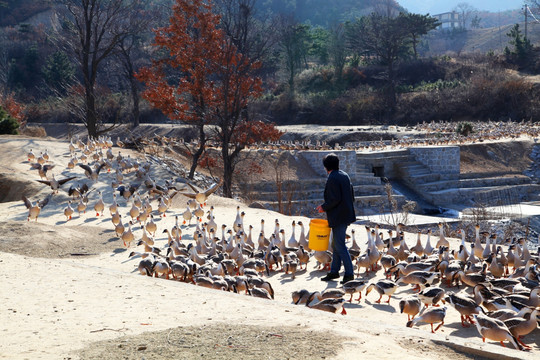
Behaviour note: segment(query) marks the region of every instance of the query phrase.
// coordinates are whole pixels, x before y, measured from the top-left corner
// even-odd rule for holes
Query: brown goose
[[[105,165],[105,163],[101,163],[94,171],[89,165],[77,163],[79,164],[76,164],[83,169],[85,170],[85,175],[90,179],[95,182],[97,182],[99,173]]]
[[[41,179],[48,178],[47,173],[49,171],[56,166],[53,164],[43,165],[39,163],[35,163],[31,165],[33,169],[37,169],[38,171],[38,173]]]
[[[473,273],[467,273],[462,270],[460,270],[454,274],[453,282],[456,281],[456,284],[459,285],[457,279],[461,280],[462,283],[471,287],[473,287],[485,281],[486,281],[486,277],[487,263],[483,263],[483,267],[481,272]]]
[[[104,204],[101,191],[98,191],[99,197],[97,201],[94,205],[94,209],[96,212],[96,217],[100,216],[100,212],[102,217],[103,216],[104,208],[105,208],[105,204]]]
[[[424,252],[424,247],[422,246],[421,239],[421,231],[418,231],[417,236],[417,242],[415,246],[411,247],[411,252],[413,252],[420,256],[420,257],[423,256]]]
[[[440,248],[441,246],[448,247],[450,246],[449,241],[445,238],[444,229],[444,224],[441,222],[438,223],[439,233],[439,239],[436,244],[436,248]]]
[[[489,264],[489,270],[492,276],[496,277],[497,278],[501,278],[505,273],[505,266],[499,261],[498,256],[497,256],[500,251],[501,247],[499,246],[497,249],[497,253],[495,254],[491,254],[491,261]]]
[[[48,180],[35,180],[37,181],[44,184],[48,185],[53,191],[53,193],[58,193],[60,186],[71,180],[75,179],[76,177],[75,176],[69,177],[62,179],[59,180],[55,179],[54,175],[52,175],[52,177]]]
[[[25,205],[28,210],[28,214],[27,221],[31,219],[35,219],[36,222],[42,208],[46,206],[49,202],[53,194],[49,194],[47,197],[40,201],[39,201],[34,204],[30,202],[30,200],[23,195],[22,199]]]
[[[306,303],[306,306],[315,309],[329,312],[333,313],[337,313],[341,310],[341,315],[346,315],[347,313],[343,305],[346,299],[340,298],[330,298],[324,299],[317,301],[312,294]]]
[[[446,312],[447,307],[434,307],[426,309],[419,316],[407,322],[407,327],[411,327],[421,322],[425,323],[429,323],[431,326],[431,332],[433,333],[441,327],[444,323]],[[440,323],[434,330],[433,323]]]
[[[481,314],[473,314],[476,321],[476,326],[479,333],[482,337],[484,343],[486,338],[492,340],[500,342],[503,347],[505,347],[504,342],[506,340],[513,344],[516,349],[522,350],[522,346],[518,343],[516,338],[511,334],[507,326],[501,321],[497,319],[493,319],[485,315]]]
[[[431,236],[432,232],[431,229],[428,229],[427,232],[427,237],[426,244],[424,247],[424,254],[429,256],[430,255],[433,253],[434,249],[431,244],[430,241]]]
[[[361,293],[369,283],[365,280],[357,279],[346,282],[346,283],[343,284],[343,290],[346,294],[350,294],[351,296],[348,302],[352,302],[352,300],[354,293],[358,293],[360,297],[356,300],[359,301],[361,300]]]
[[[429,305],[438,306],[438,302],[441,301],[445,303],[444,297],[445,295],[445,290],[440,287],[436,286],[425,286],[427,287],[418,293],[418,297],[425,305],[425,307],[429,307]]]
[[[527,349],[529,350],[532,348],[521,341],[521,337],[526,335],[530,333],[535,330],[538,326],[538,322],[537,315],[540,310],[536,307],[529,315],[529,320],[521,317],[515,317],[504,321],[504,323],[508,328],[511,334],[515,337],[517,341]]]
[[[452,292],[446,293],[445,300],[448,302],[460,313],[461,317],[461,323],[463,327],[467,327],[471,326],[464,322],[468,320],[471,324],[475,324],[471,317],[472,315],[481,313],[484,310],[471,298],[465,297],[461,295],[456,294]]]
[[[406,313],[408,316],[408,321],[412,320],[419,313],[421,308],[421,304],[422,304],[420,300],[417,296],[408,296],[404,298],[399,302],[400,313]]]
[[[193,193],[186,193],[182,192],[181,194],[192,199],[194,199],[200,204],[203,206],[206,205],[206,201],[211,194],[212,194],[219,189],[223,183],[223,179],[221,179],[218,183],[214,184],[207,189],[202,191],[198,189],[194,186],[188,182],[188,186],[195,192]]]
[[[396,282],[398,285],[402,283],[407,284],[413,285],[413,291],[419,291],[423,288],[428,284],[432,284],[433,282],[439,275],[437,272],[421,271],[414,271],[399,278]]]
[[[388,297],[387,303],[390,303],[390,301],[392,294],[396,291],[397,287],[396,283],[390,280],[383,279],[373,283],[372,283],[367,287],[366,292],[366,297],[374,288],[380,295],[379,299],[374,302],[379,303],[380,303],[381,300],[383,295],[387,295]]]
[[[66,217],[66,221],[67,221],[71,219],[74,212],[74,210],[71,206],[71,199],[70,201],[69,199],[68,204],[64,210],[64,214]]]
[[[292,300],[295,305],[297,305],[306,304],[312,293],[305,289],[301,289],[303,290],[293,291],[292,294]]]

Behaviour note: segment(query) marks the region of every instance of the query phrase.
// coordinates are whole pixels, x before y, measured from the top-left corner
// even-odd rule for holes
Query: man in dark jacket
[[[346,230],[348,225],[356,221],[354,206],[354,191],[348,174],[343,171],[339,170],[339,158],[333,153],[326,155],[323,159],[323,164],[328,174],[324,192],[324,203],[316,208],[320,212],[326,212],[329,226],[332,230],[332,239],[333,257],[330,272],[320,280],[327,281],[336,279],[340,277],[339,272],[341,267],[341,263],[343,263],[345,271],[342,283],[355,279],[352,261],[348,250],[345,243]]]

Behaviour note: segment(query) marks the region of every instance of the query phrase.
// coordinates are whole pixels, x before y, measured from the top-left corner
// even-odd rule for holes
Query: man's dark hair
[[[323,164],[326,170],[329,171],[335,170],[339,170],[339,159],[337,155],[333,153],[331,153],[326,155],[323,159]]]

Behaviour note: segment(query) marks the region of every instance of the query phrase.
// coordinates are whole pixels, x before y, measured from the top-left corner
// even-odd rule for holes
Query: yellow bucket
[[[316,251],[323,251],[328,250],[329,245],[329,241],[331,229],[328,225],[328,221],[323,219],[311,219],[309,226],[309,249]]]

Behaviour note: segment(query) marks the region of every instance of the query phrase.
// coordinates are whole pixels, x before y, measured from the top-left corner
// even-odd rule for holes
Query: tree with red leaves
[[[12,94],[5,94],[0,90],[0,107],[4,108],[7,113],[12,117],[17,120],[21,128],[26,125],[26,121],[25,106],[16,101]]]
[[[143,97],[173,120],[182,121],[197,127],[199,135],[199,148],[193,154],[192,164],[189,177],[192,177],[209,138],[214,138],[220,144],[223,169],[224,191],[225,196],[232,197],[232,177],[241,151],[250,144],[263,141],[276,140],[282,135],[273,125],[249,119],[247,108],[248,102],[262,94],[261,79],[253,75],[260,66],[259,62],[252,62],[247,55],[241,54],[228,36],[220,29],[220,16],[214,13],[211,0],[176,0],[170,20],[170,25],[156,30],[155,45],[165,56],[154,61],[151,67],[142,69],[136,76],[147,85]]]

